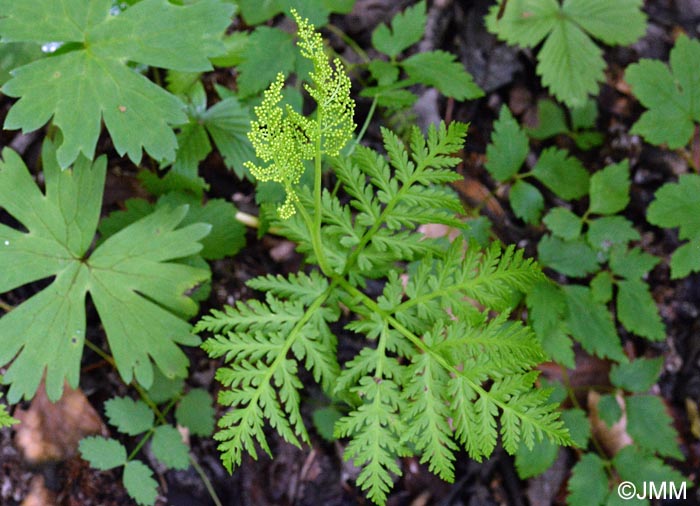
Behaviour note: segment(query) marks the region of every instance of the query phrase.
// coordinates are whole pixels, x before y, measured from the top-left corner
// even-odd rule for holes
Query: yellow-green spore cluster
[[[299,200],[295,189],[304,171],[304,161],[319,158],[324,154],[336,156],[349,140],[355,127],[353,121],[354,103],[350,96],[350,81],[343,71],[341,62],[336,59],[332,68],[324,51],[322,38],[308,21],[300,18],[294,9],[292,13],[298,25],[299,45],[302,55],[312,61],[314,69],[310,74],[311,84],[304,87],[317,104],[315,118],[306,118],[295,111],[289,105],[281,107],[284,77],[281,73],[265,92],[262,103],[255,108],[256,120],[252,121],[248,136],[259,158],[268,165],[258,166],[251,162],[244,164],[255,178],[261,181],[274,181],[283,185],[286,192],[286,200],[278,210],[280,217],[284,219],[291,217],[295,212],[295,203]]]

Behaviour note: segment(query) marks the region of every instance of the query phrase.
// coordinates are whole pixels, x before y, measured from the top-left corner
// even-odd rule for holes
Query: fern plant
[[[523,292],[543,277],[537,265],[512,247],[493,246],[484,251],[459,239],[446,246],[444,241],[426,238],[416,231],[420,224],[439,223],[461,228],[459,200],[444,184],[460,178],[452,169],[460,160],[452,155],[462,147],[468,126],[458,123],[431,128],[426,138],[415,128],[406,147],[390,130],[381,132],[388,159],[369,148],[357,146],[349,157],[341,153],[354,130],[350,83],[339,62],[329,65],[320,35],[294,11],[302,53],[314,65],[306,89],[318,107],[311,118],[279,106],[283,76],[279,75],[256,110],[250,138],[264,166],[248,165],[254,177],[283,184],[287,195],[275,225],[281,234],[296,242],[311,268],[286,277],[269,275],[250,280],[249,286],[266,294],[264,300],[242,301],[203,318],[195,328],[216,334],[202,345],[209,355],[226,361],[216,374],[224,388],[218,402],[231,408],[220,420],[216,436],[227,469],[240,465],[245,451],[257,459],[259,448],[271,454],[265,430],[267,424],[288,442],[297,445],[310,440],[300,412],[302,366],[329,394],[347,402],[347,413],[335,423],[335,436],[349,439],[344,456],[362,468],[356,482],[374,502],[384,505],[395,475],[402,474],[396,459],[413,454],[445,480],[453,479],[455,452],[462,448],[478,461],[492,453],[501,434],[504,449],[513,454],[521,442],[528,446],[545,437],[560,445],[570,441],[547,390],[534,388],[538,374],[531,369],[545,357],[532,331],[521,323],[507,320]],[[344,365],[338,361],[332,324],[340,320],[343,305],[352,315],[344,320],[345,328],[365,337],[368,345]],[[322,188],[323,160],[328,160],[348,201]],[[312,189],[298,184],[306,159],[314,164]],[[383,291],[377,295],[368,289],[370,279],[383,280]]]

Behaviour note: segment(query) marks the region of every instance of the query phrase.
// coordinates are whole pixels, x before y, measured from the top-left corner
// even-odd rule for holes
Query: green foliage
[[[567,200],[581,197],[588,193],[589,175],[579,160],[569,155],[568,151],[552,147],[544,149],[531,172],[521,175],[519,172],[529,153],[528,138],[524,130],[520,128],[507,106],[503,105],[494,126],[491,142],[487,148],[487,160],[485,165],[490,174],[498,181],[504,183],[513,182],[510,192],[510,204],[516,216],[531,224],[537,223],[544,208],[544,197],[539,189],[523,180],[532,176],[558,196]]]
[[[10,149],[5,149],[0,167],[0,205],[27,229],[28,233],[0,224],[0,261],[15,268],[0,273],[0,291],[4,292],[25,284],[55,275],[52,284],[0,318],[0,364],[11,364],[3,380],[11,385],[8,396],[11,402],[33,396],[44,373],[49,398],[60,398],[65,378],[73,388],[78,384],[80,364],[85,336],[85,298],[89,292],[101,319],[120,375],[128,383],[134,378],[147,388],[154,378],[151,360],[168,376],[185,376],[188,360],[177,344],[193,345],[199,343],[184,318],[196,314],[197,304],[184,294],[186,290],[208,279],[208,271],[175,262],[201,250],[199,240],[209,232],[210,226],[201,223],[177,228],[187,213],[187,207],[163,208],[123,229],[90,252],[101,208],[106,162],[102,157],[93,164],[81,157],[72,170],[60,170],[52,143],[46,141],[42,155],[46,185],[46,195],[39,190],[19,156]]]
[[[648,142],[658,145],[665,144],[670,148],[680,148],[688,143],[700,118],[700,88],[695,64],[700,56],[700,43],[681,34],[670,54],[670,67],[658,60],[643,59],[638,63],[628,66],[625,76],[638,100],[648,109],[633,126],[632,132],[642,135]]]
[[[594,129],[597,116],[597,109],[595,101],[587,100],[583,105],[569,109],[571,121],[568,121],[563,109],[553,101],[545,99],[538,102],[538,127],[526,129],[530,138],[542,140],[562,134],[569,136],[573,139],[578,148],[588,150],[601,144],[603,140],[603,135]]]
[[[154,421],[154,415],[150,408],[141,400],[135,401],[127,397],[116,397],[109,400],[105,403],[105,412],[109,420],[110,424],[114,426],[121,432],[128,435],[138,435],[152,428]]]
[[[292,8],[296,8],[303,17],[307,18],[316,26],[322,26],[326,24],[328,17],[331,13],[350,13],[356,0],[263,0],[237,0],[242,15],[246,23],[250,25],[255,25],[266,21],[278,14],[288,11]]]
[[[7,407],[3,404],[0,404],[0,428],[10,426],[20,422],[14,418],[7,412]],[[0,376],[0,381],[2,380],[2,376]],[[0,398],[2,395],[0,392]]]
[[[175,419],[179,425],[187,427],[191,434],[201,436],[209,436],[213,433],[215,412],[212,403],[211,395],[205,390],[201,389],[192,389],[179,402],[175,411]]]
[[[152,389],[153,397],[139,389],[142,400],[135,401],[127,397],[115,397],[105,402],[105,411],[111,425],[115,426],[120,433],[132,436],[141,435],[137,449],[150,440],[152,453],[164,467],[182,470],[189,469],[190,463],[189,446],[183,441],[183,437],[178,429],[166,421],[164,413],[177,403],[175,418],[178,424],[184,427],[193,435],[209,435],[213,429],[214,415],[211,396],[205,390],[195,389],[182,397],[180,383],[169,380],[161,375],[157,375]],[[89,437],[82,440],[79,447],[82,456],[93,467],[102,471],[123,466],[123,483],[130,496],[139,504],[145,506],[154,506],[157,495],[157,483],[152,477],[152,470],[140,461],[135,459],[135,451],[127,457],[125,446],[117,440],[100,437]],[[168,403],[163,411],[157,408],[157,404]]]
[[[389,130],[382,130],[386,157],[360,145],[348,156],[338,154],[349,137],[345,121],[336,135],[318,135],[322,121],[299,117],[275,107],[281,85],[280,78],[266,94],[250,133],[259,156],[285,151],[284,163],[301,158],[314,161],[315,175],[312,191],[294,184],[301,168],[280,164],[266,171],[252,166],[251,173],[281,181],[290,197],[274,225],[280,234],[296,242],[309,263],[320,268],[283,277],[267,275],[250,280],[249,286],[266,294],[263,300],[244,300],[200,320],[196,330],[216,333],[202,345],[209,355],[226,361],[216,374],[223,387],[218,402],[232,408],[219,421],[218,439],[224,465],[230,470],[241,463],[244,451],[257,458],[259,448],[270,454],[266,425],[295,446],[310,440],[300,412],[300,368],[304,367],[332,398],[345,400],[349,410],[334,423],[334,437],[349,439],[344,456],[362,468],[356,482],[375,503],[383,504],[399,470],[396,458],[414,454],[442,479],[453,480],[455,453],[461,447],[478,461],[492,454],[500,434],[505,450],[514,454],[521,443],[528,447],[545,437],[557,444],[569,443],[567,432],[548,399],[549,391],[533,388],[538,374],[530,370],[544,357],[532,331],[520,323],[506,320],[521,294],[543,277],[535,264],[513,248],[502,249],[497,244],[484,251],[459,239],[446,248],[445,241],[425,238],[415,231],[420,224],[442,223],[465,229],[454,216],[462,208],[455,194],[441,185],[459,178],[451,169],[459,160],[451,155],[462,148],[467,126],[457,122],[430,128],[426,138],[414,127],[406,145]],[[308,91],[318,104],[317,117],[324,118],[328,83],[336,82],[333,100],[340,101],[342,114],[352,110],[344,81],[317,49],[321,40],[311,35],[309,24],[300,22],[302,47],[313,60],[315,75],[331,75],[329,79],[313,79]],[[339,364],[331,325],[341,318],[339,307],[347,307],[351,317],[342,319],[345,328],[365,337],[369,344],[345,364]],[[322,157],[330,153],[333,146],[331,163],[341,191],[331,193],[321,189]],[[381,294],[375,297],[363,292],[369,278],[386,280]],[[403,15],[416,18],[422,4]],[[467,298],[478,302],[480,309],[464,302]],[[292,136],[304,131],[302,141]]]
[[[558,100],[572,107],[583,106],[589,94],[596,94],[599,82],[603,81],[605,64],[601,49],[594,43],[593,38],[609,45],[632,44],[644,34],[646,27],[646,17],[641,8],[642,0],[620,0],[613,2],[606,0],[565,0],[561,3],[556,0],[509,0],[501,19],[497,18],[499,6],[494,4],[486,19],[487,29],[508,43],[533,48],[544,42],[538,54],[537,74],[541,76],[542,82]]]
[[[675,251],[671,258],[671,278],[676,279],[686,276],[692,272],[700,272],[700,222],[698,215],[700,208],[697,197],[700,187],[700,176],[693,174],[685,174],[680,176],[678,183],[667,183],[658,190],[652,203],[647,212],[647,218],[650,223],[662,227],[672,228],[679,227],[679,239],[684,240],[689,240]]]
[[[187,184],[185,188],[201,193],[202,183],[198,176],[198,165],[212,150],[212,141],[223,157],[227,167],[234,170],[240,179],[245,175],[243,163],[254,155],[253,149],[246,135],[250,124],[250,115],[248,109],[242,105],[235,96],[222,97],[221,101],[208,108],[206,94],[201,83],[197,81],[190,89],[188,96],[188,105],[187,112],[189,120],[187,124],[181,127],[177,137],[178,146],[175,159],[170,172],[166,178],[184,179]]]
[[[248,161],[245,165],[259,181],[273,181],[283,185],[286,193],[286,200],[278,210],[281,217],[288,217],[294,214],[294,204],[298,199],[294,186],[298,184],[304,169],[304,161],[313,158],[316,146],[322,146],[323,153],[329,156],[337,156],[340,150],[349,139],[355,126],[353,122],[354,103],[349,96],[351,82],[342,70],[340,59],[334,61],[335,68],[331,68],[323,50],[323,41],[310,24],[292,11],[299,26],[300,47],[302,55],[313,63],[313,70],[310,75],[312,84],[306,84],[305,88],[318,105],[315,119],[309,119],[299,114],[288,104],[285,110],[279,105],[282,100],[283,75],[279,73],[274,83],[266,90],[262,104],[254,109],[258,119],[252,122],[249,136],[257,155],[266,165],[260,166]]]
[[[182,436],[176,428],[170,425],[162,425],[154,429],[151,444],[151,449],[158,460],[163,464],[169,468],[183,470],[188,468],[190,464],[189,459],[189,448],[183,441]]]
[[[1,88],[6,95],[21,98],[10,110],[3,126],[9,129],[36,130],[52,118],[64,137],[57,153],[58,162],[64,170],[82,154],[92,160],[103,120],[119,155],[127,154],[134,162],[140,161],[142,148],[157,160],[174,160],[177,143],[171,126],[187,122],[179,100],[128,66],[127,61],[183,71],[204,71],[212,68],[208,58],[223,53],[220,35],[229,24],[234,6],[215,0],[205,0],[186,6],[176,6],[164,0],[143,0],[116,16],[110,16],[111,0],[43,0],[29,4],[12,0],[1,0],[0,35],[5,42],[29,42],[39,44],[48,40],[64,43],[64,51],[49,58],[44,58],[14,70],[13,77]]]
[[[649,359],[641,358],[625,364],[614,365],[611,371],[610,376],[611,382],[616,386],[632,392],[646,392],[656,381],[661,371],[664,360],[660,357],[655,359]]]
[[[402,61],[397,61],[397,56],[423,39],[427,21],[426,4],[423,0],[399,13],[391,20],[390,26],[381,23],[372,34],[372,44],[377,51],[389,57],[391,61],[377,60],[369,61],[368,68],[377,85],[372,87],[365,87],[361,95],[375,98],[379,104],[394,109],[408,108],[417,100],[417,96],[406,88],[418,84],[434,87],[444,95],[459,100],[474,99],[483,96],[483,92],[474,82],[471,76],[453,54],[439,50],[418,52]],[[401,69],[406,73],[407,78],[399,80]]]

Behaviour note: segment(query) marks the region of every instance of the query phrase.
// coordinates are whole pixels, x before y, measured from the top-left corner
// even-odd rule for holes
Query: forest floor
[[[613,160],[628,158],[633,172],[631,202],[626,215],[642,233],[644,249],[665,259],[651,274],[648,281],[667,329],[667,339],[659,343],[634,343],[665,357],[664,371],[658,387],[678,430],[689,461],[675,464],[684,474],[700,468],[700,442],[691,434],[686,399],[700,400],[700,276],[694,274],[677,282],[670,279],[667,259],[678,244],[677,233],[649,226],[644,215],[656,189],[689,169],[685,160],[676,153],[646,145],[628,132],[641,111],[622,78],[624,67],[642,57],[666,60],[678,32],[697,37],[700,24],[700,0],[649,0],[644,7],[650,21],[646,36],[631,47],[605,50],[609,70],[597,101],[599,110],[597,125],[605,140],[599,148],[578,152],[566,137],[555,142],[576,152],[588,167],[600,168]],[[533,55],[497,42],[483,27],[482,19],[492,2],[485,0],[440,0],[428,9],[433,28],[423,43],[457,53],[487,95],[465,104],[443,99],[430,90],[422,90],[415,120],[420,126],[443,119],[471,122],[460,170],[465,179],[454,186],[468,206],[481,206],[498,236],[506,243],[516,243],[531,255],[544,229],[524,226],[510,211],[509,205],[483,166],[492,124],[504,102],[527,124],[536,124],[536,101],[547,96],[536,75]],[[96,356],[86,352],[80,390],[59,406],[24,407],[31,421],[23,431],[0,430],[0,504],[7,505],[105,506],[130,504],[117,473],[96,471],[75,455],[76,434],[83,430],[106,431],[103,414],[94,409],[111,396],[128,392],[114,370]],[[334,506],[370,504],[352,483],[358,471],[342,459],[343,442],[327,442],[314,432],[311,445],[297,449],[270,434],[274,460],[263,455],[257,462],[246,456],[243,464],[231,477],[220,464],[215,442],[206,438],[192,438],[192,450],[225,506]],[[397,481],[388,502],[389,506],[516,506],[565,505],[567,476],[574,461],[571,450],[561,449],[556,465],[542,476],[524,482],[518,478],[512,457],[499,449],[484,463],[476,463],[461,453],[456,462],[456,483],[447,484],[434,476],[414,458],[402,459],[403,476]],[[213,292],[202,311],[254,295],[245,285],[246,280],[261,274],[295,272],[301,260],[288,242],[271,235],[258,240],[253,229],[248,233],[248,246],[235,257],[213,262]],[[359,0],[352,14],[331,19],[335,25],[367,49],[372,29],[410,2],[391,0]],[[201,165],[201,175],[212,185],[211,197],[230,199],[244,212],[256,213],[253,189],[226,170],[220,157],[214,153]],[[205,506],[213,504],[198,475],[193,471],[168,471],[157,475],[163,493],[158,505]],[[145,195],[136,178],[136,167],[112,152],[103,213],[117,209],[128,198]],[[213,378],[217,365],[197,348],[187,350],[191,360],[190,385],[216,393],[219,386]],[[608,363],[582,354],[570,376],[576,386],[592,385],[607,374]],[[40,149],[40,135],[0,132],[0,146],[10,145],[35,167]],[[379,145],[379,125],[397,120],[376,115],[368,131],[366,142]],[[15,305],[40,287],[32,285],[13,292],[5,302]],[[219,71],[207,77],[208,90],[215,83],[230,84],[231,74]],[[337,51],[352,60],[351,50],[330,33],[324,31]],[[101,330],[93,309],[88,333],[99,343]],[[309,421],[313,402],[321,393],[309,386],[305,415]],[[361,124],[370,102],[359,99],[356,122]],[[12,101],[0,95],[0,122]],[[27,451],[35,451],[41,458],[28,465]],[[146,450],[144,458],[158,470],[156,461]],[[109,138],[102,140],[102,150],[110,154]],[[700,504],[691,498],[683,504]]]

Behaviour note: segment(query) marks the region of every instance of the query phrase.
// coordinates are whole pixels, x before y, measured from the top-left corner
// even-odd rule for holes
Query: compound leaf
[[[243,61],[238,67],[239,75],[237,82],[239,95],[244,98],[263,91],[272,82],[280,72],[285,73],[292,71],[295,63],[296,53],[292,35],[279,29],[260,25],[250,36],[242,55]]]
[[[61,168],[67,168],[81,154],[92,160],[103,119],[119,155],[127,154],[137,164],[144,148],[153,158],[171,160],[175,157],[176,139],[171,126],[187,122],[181,101],[128,66],[127,61],[184,71],[204,71],[212,68],[208,58],[224,51],[219,36],[228,25],[234,6],[215,0],[205,0],[186,6],[176,6],[166,0],[144,0],[115,16],[110,15],[111,2],[103,0],[41,0],[30,4],[8,0],[0,0],[0,31],[3,41],[22,41],[40,43],[51,41],[76,44],[77,48],[15,69],[13,78],[3,86],[3,93],[20,99],[9,112],[4,126],[9,129],[36,130],[51,119],[64,135],[57,156]]]
[[[629,66],[624,77],[629,82],[636,97],[648,109],[633,126],[632,132],[641,135],[652,144],[666,144],[673,149],[685,146],[694,132],[694,124],[700,122],[700,73],[694,64],[700,57],[700,43],[683,35],[678,38],[670,56],[670,67],[658,60],[643,59],[638,63]]]
[[[161,209],[124,229],[102,243],[88,256],[100,213],[107,160],[100,158],[93,164],[81,157],[72,170],[60,171],[53,145],[46,141],[42,155],[46,185],[46,196],[39,190],[21,159],[14,151],[5,148],[0,166],[0,205],[27,229],[26,233],[5,225],[0,225],[0,263],[14,267],[0,271],[0,293],[54,275],[53,282],[0,319],[0,365],[11,363],[3,381],[12,385],[8,397],[12,402],[33,396],[44,373],[49,397],[54,400],[60,398],[65,380],[77,388],[86,327],[85,298],[89,292],[104,326],[117,367],[126,383],[134,377],[147,388],[153,377],[151,358],[168,377],[185,376],[188,360],[176,343],[195,345],[199,340],[190,333],[190,325],[181,318],[196,313],[198,305],[184,293],[190,288],[208,279],[209,272],[170,261],[193,255],[202,248],[198,241],[208,233],[209,225],[197,224],[177,229],[187,212],[186,206]]]
[[[583,277],[597,270],[598,266],[597,256],[594,250],[581,239],[570,241],[565,241],[553,236],[547,235],[542,237],[538,245],[538,256],[542,265],[552,268],[568,276],[575,277]]]
[[[501,19],[497,17],[499,6],[495,4],[486,19],[487,28],[503,40],[526,47],[533,47],[545,40],[538,56],[537,73],[542,77],[542,81],[558,99],[570,106],[584,105],[587,95],[598,91],[598,82],[603,81],[605,64],[601,49],[593,42],[592,37],[608,44],[630,44],[643,35],[646,28],[646,18],[641,9],[642,0],[623,0],[612,2],[605,0],[564,0],[561,4],[556,0],[510,0]]]

